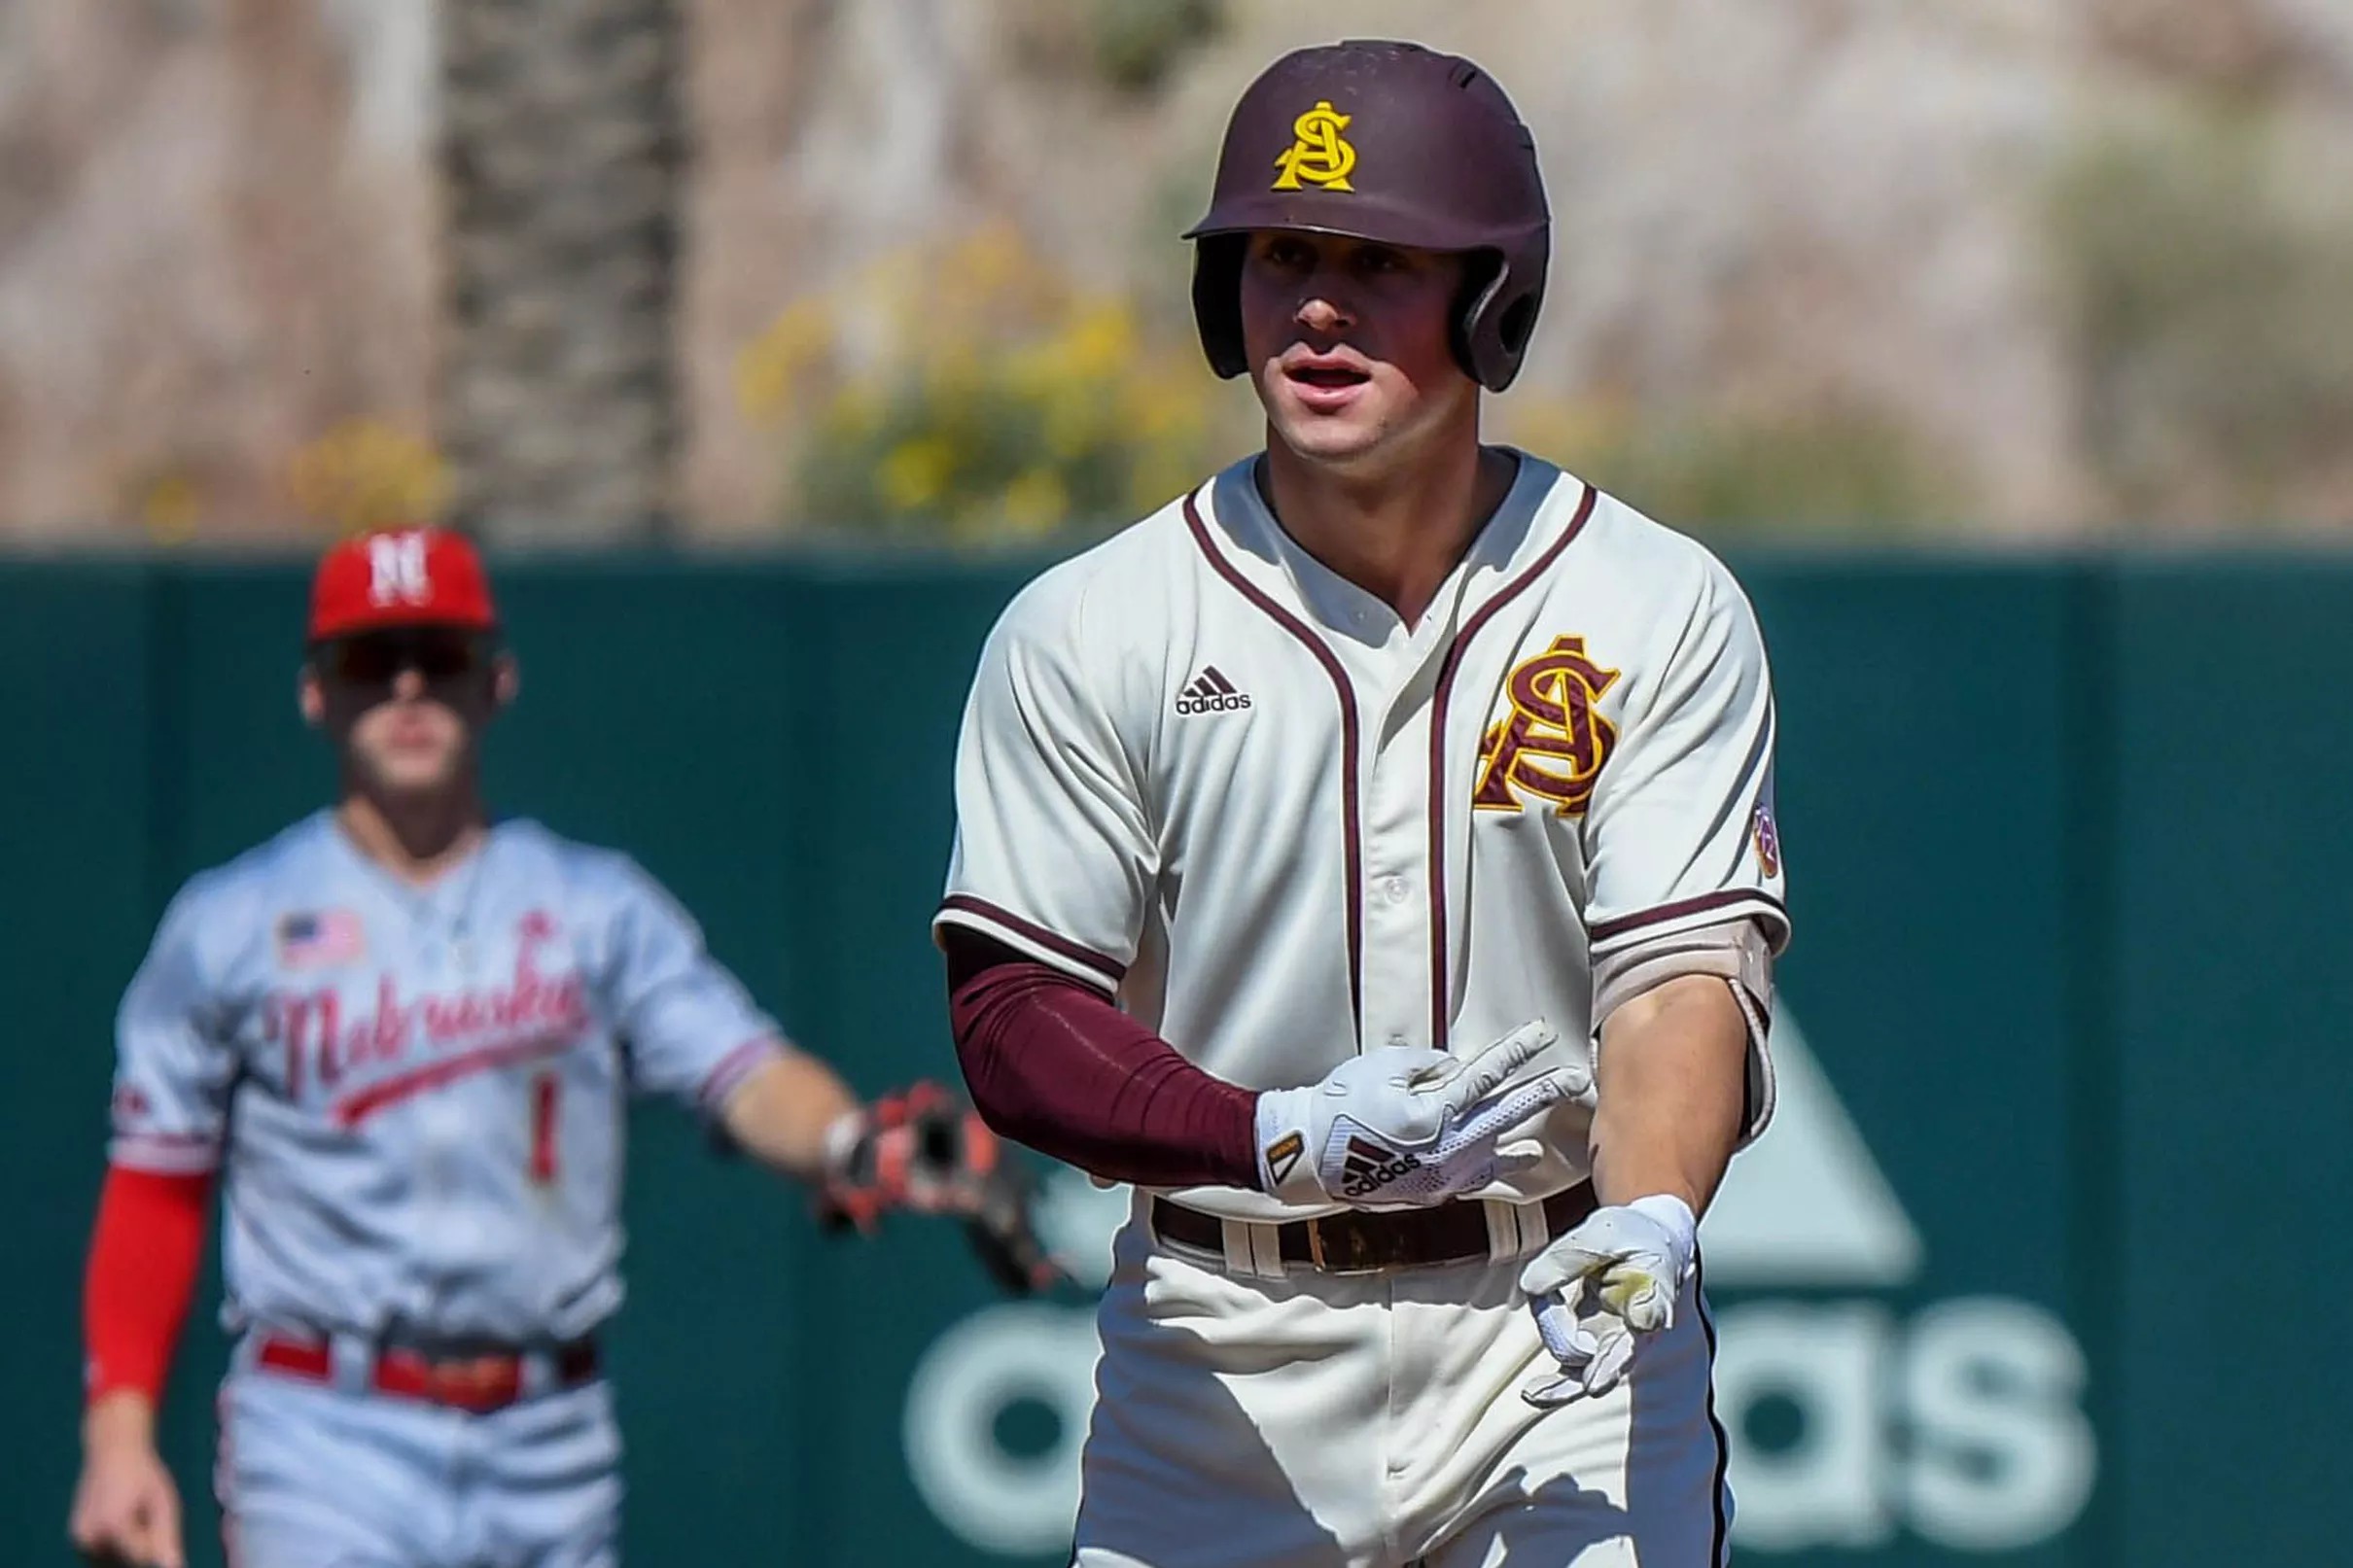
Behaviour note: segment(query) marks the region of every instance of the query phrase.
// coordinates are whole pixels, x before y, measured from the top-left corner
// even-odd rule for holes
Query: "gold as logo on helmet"
[[[1295,143],[1276,159],[1281,172],[1273,185],[1274,190],[1299,190],[1306,182],[1332,191],[1353,191],[1348,177],[1355,162],[1355,149],[1341,135],[1353,117],[1337,114],[1329,100],[1321,100],[1294,122]]]

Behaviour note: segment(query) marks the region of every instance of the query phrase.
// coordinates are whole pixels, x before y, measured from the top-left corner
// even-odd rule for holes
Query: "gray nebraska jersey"
[[[1777,949],[1788,937],[1773,800],[1774,709],[1765,655],[1749,605],[1729,573],[1703,549],[1542,462],[1523,455],[1510,492],[1416,627],[1291,542],[1260,500],[1247,459],[1191,496],[1036,579],[1006,610],[984,651],[960,737],[956,848],[938,923],[970,927],[1106,991],[1210,1072],[1253,1089],[1309,1084],[1366,1043],[1474,1049],[1539,1014],[1584,1050],[1595,958],[1695,925],[1754,917]],[[1584,1175],[1586,1109],[1556,1110],[1545,1164],[1487,1197],[1538,1199]],[[1267,1195],[1212,1188],[1182,1197],[1240,1220],[1298,1214]],[[1757,1086],[1758,1126],[1772,1101],[1769,1073]]]
[[[174,900],[121,1005],[111,1160],[155,1172],[224,1168],[226,1319],[396,1337],[529,1341],[583,1335],[617,1307],[624,1097],[632,1086],[672,1094],[711,1112],[777,1047],[775,1026],[707,954],[693,921],[625,854],[572,843],[526,819],[499,822],[475,854],[429,889],[410,888],[367,859],[323,811],[223,867],[195,876]]]

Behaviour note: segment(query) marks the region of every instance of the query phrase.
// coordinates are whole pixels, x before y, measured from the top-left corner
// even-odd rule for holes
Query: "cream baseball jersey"
[[[471,857],[428,889],[403,884],[364,857],[324,811],[226,865],[194,877],[172,903],[120,1008],[111,1161],[163,1172],[224,1169],[226,1319],[380,1337],[525,1343],[583,1336],[617,1307],[624,1098],[633,1087],[670,1094],[712,1113],[778,1047],[776,1027],[706,951],[692,920],[625,854],[570,842],[524,819],[500,821]]]
[[[1558,1026],[1566,1049],[1589,1049],[1595,959],[1700,925],[1754,918],[1776,952],[1788,936],[1773,789],[1774,714],[1765,651],[1748,603],[1730,574],[1704,549],[1539,460],[1522,454],[1512,488],[1415,627],[1290,541],[1258,495],[1251,461],[1033,582],[1005,611],[984,649],[963,724],[956,771],[957,839],[938,924],[970,927],[1106,992],[1208,1072],[1253,1089],[1307,1084],[1369,1043],[1473,1050],[1536,1015]],[[1544,1164],[1482,1196],[1525,1202],[1584,1176],[1585,1107],[1555,1110]],[[1307,1213],[1257,1192],[1198,1188],[1174,1196],[1230,1218],[1263,1220]],[[1751,1134],[1771,1108],[1770,1067],[1758,1057]]]

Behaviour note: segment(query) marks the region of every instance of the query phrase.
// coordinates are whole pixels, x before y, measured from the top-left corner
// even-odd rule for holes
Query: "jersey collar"
[[[1205,487],[1203,507],[1214,546],[1227,546],[1227,559],[1256,586],[1303,612],[1335,637],[1376,646],[1385,644],[1398,620],[1390,606],[1324,565],[1289,537],[1266,505],[1254,479],[1257,453],[1223,470]],[[1471,611],[1555,544],[1563,531],[1573,526],[1585,486],[1541,459],[1506,446],[1519,460],[1513,482],[1433,601],[1430,617],[1451,622]],[[1556,496],[1565,496],[1566,505],[1549,505]]]

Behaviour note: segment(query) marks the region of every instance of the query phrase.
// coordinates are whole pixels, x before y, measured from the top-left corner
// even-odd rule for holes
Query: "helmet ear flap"
[[[1481,326],[1508,273],[1503,256],[1497,251],[1482,250],[1463,256],[1463,277],[1450,326],[1450,342],[1457,364],[1468,377],[1485,386],[1488,380],[1482,369]]]
[[[1206,235],[1197,240],[1192,296],[1198,332],[1211,368],[1221,378],[1234,378],[1249,369],[1244,338],[1239,292],[1247,236],[1239,233]]]
[[[1465,276],[1449,334],[1457,361],[1465,373],[1490,392],[1502,392],[1515,378],[1535,321],[1542,279],[1540,265],[1534,282],[1516,276],[1511,258],[1501,250],[1481,250],[1466,257]]]

